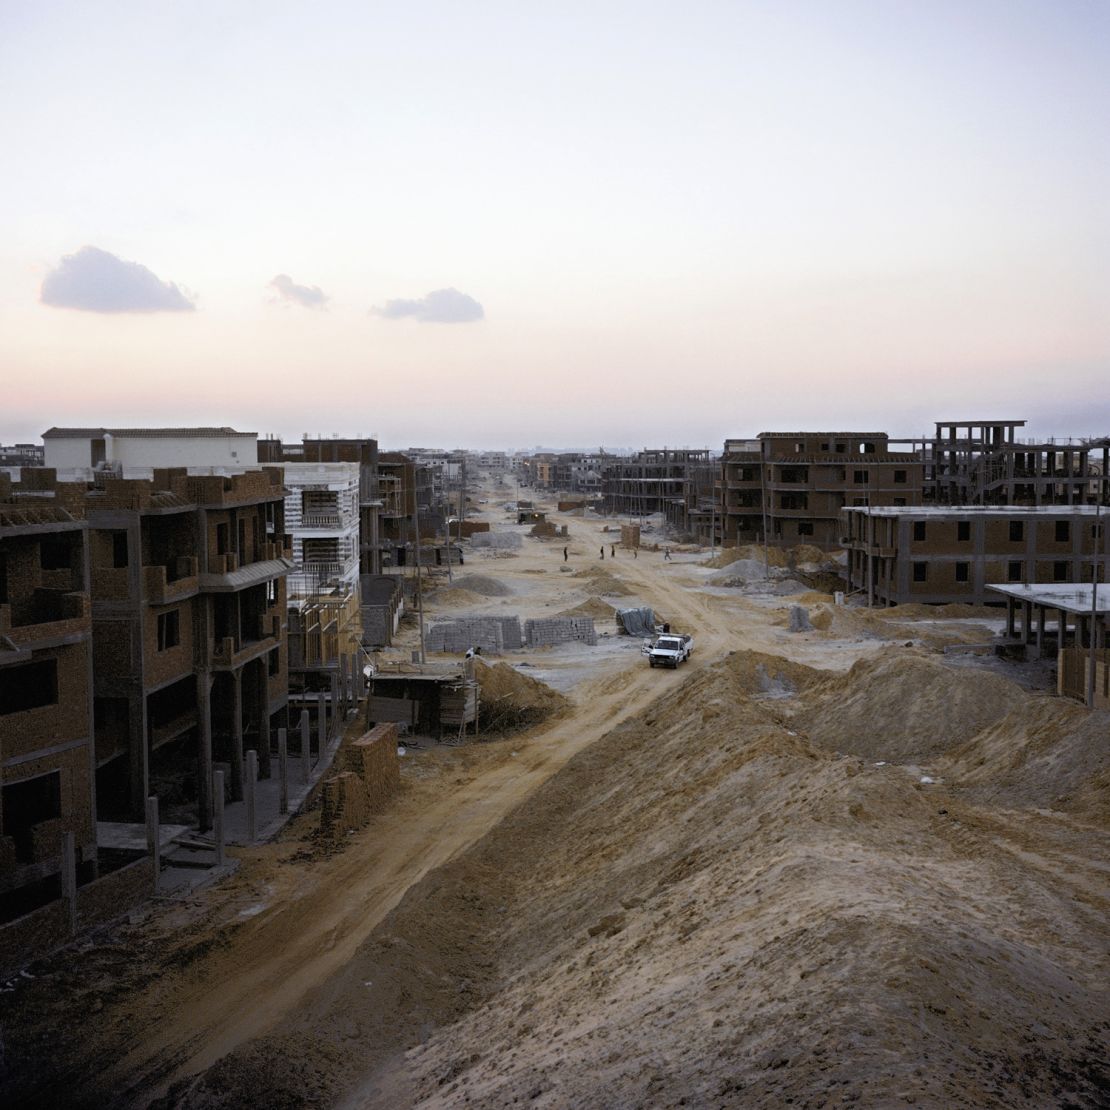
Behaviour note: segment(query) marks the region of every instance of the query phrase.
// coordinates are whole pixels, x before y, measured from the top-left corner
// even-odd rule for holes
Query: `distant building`
[[[764,540],[782,546],[809,544],[828,550],[840,546],[840,512],[845,506],[916,505],[922,501],[924,465],[919,453],[891,451],[886,432],[764,432],[754,440],[726,440],[724,447],[720,536],[727,547]]]
[[[228,427],[170,428],[64,428],[54,427],[43,433],[46,466],[61,471],[92,469],[122,469],[167,467],[250,468],[258,465],[257,433],[240,432]]]
[[[870,600],[883,604],[967,602],[982,603],[998,599],[988,589],[994,584],[1065,583],[1091,582],[1095,563],[1105,572],[1108,559],[1101,531],[1108,522],[1100,520],[1095,506],[933,506],[891,507],[848,507],[843,514],[843,542],[848,554],[847,575],[849,589],[863,591]]]
[[[0,446],[0,467],[32,467],[44,465],[44,446],[26,443],[19,443],[14,445]]]

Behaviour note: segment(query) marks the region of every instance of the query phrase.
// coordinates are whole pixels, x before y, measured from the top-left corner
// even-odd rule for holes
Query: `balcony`
[[[87,594],[39,588],[28,598],[9,604],[0,605],[0,650],[7,646],[8,650],[22,651],[36,648],[76,643],[87,637],[90,627],[90,603]]]
[[[304,529],[340,529],[342,525],[342,519],[338,511],[312,511],[303,513],[300,526]]]
[[[166,604],[193,596],[199,591],[198,559],[192,556],[185,556],[176,558],[170,566],[162,565],[143,566],[144,597],[149,604]]]
[[[242,637],[225,637],[216,639],[212,651],[212,665],[221,669],[233,669],[268,652],[280,641],[282,621],[281,615],[267,613],[244,619]]]

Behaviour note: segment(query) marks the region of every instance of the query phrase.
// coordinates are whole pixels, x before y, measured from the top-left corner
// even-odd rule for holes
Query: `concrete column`
[[[283,727],[278,729],[278,756],[280,787],[279,802],[279,812],[283,815],[288,814],[288,767],[287,744],[287,729]]]
[[[224,830],[224,773],[221,769],[213,773],[213,786],[212,790],[213,804],[213,826],[216,864],[217,868],[223,866],[224,862],[225,835]]]
[[[206,671],[202,671],[196,675],[196,683],[198,714],[198,827],[200,832],[207,832],[211,825],[212,803],[211,789],[213,756],[212,747],[211,694],[212,676]]]
[[[329,735],[333,736],[338,735],[341,730],[343,717],[342,693],[339,673],[333,670],[330,677],[331,688],[330,692],[331,704],[331,715]],[[342,665],[342,656],[340,656],[340,665]]]
[[[1046,621],[1046,608],[1041,605],[1036,606],[1037,612],[1036,645],[1038,658],[1042,657],[1044,653],[1044,628]]]
[[[1016,636],[1015,623],[1015,599],[1011,596],[1007,596],[1007,603],[1006,632],[1007,637],[1012,639]]]
[[[264,657],[255,663],[259,678],[259,686],[257,700],[257,711],[259,715],[259,729],[258,758],[262,778],[271,778],[271,733],[270,728],[268,660]]]
[[[76,845],[75,834],[71,831],[63,832],[62,843],[62,869],[61,878],[63,898],[67,905],[70,935],[74,935],[77,930],[77,885],[76,862]]]
[[[318,715],[318,743],[319,747],[318,758],[321,762],[327,747],[327,719],[328,715],[327,708],[327,695],[319,692],[317,701]]]
[[[149,746],[147,736],[146,700],[144,696],[140,678],[133,678],[128,697],[129,797],[132,819],[137,821],[144,810],[148,787],[149,767]]]
[[[310,751],[311,741],[310,719],[307,710],[302,710],[299,723],[301,739],[302,771],[302,783],[308,784],[311,759]]]
[[[232,740],[231,763],[231,788],[232,800],[242,801],[244,776],[243,763],[242,677],[242,669],[232,672]]]
[[[1033,608],[1031,602],[1027,601],[1023,601],[1023,642],[1028,645],[1032,640],[1032,616]]]
[[[153,884],[154,892],[158,891],[160,879],[160,846],[159,823],[159,809],[157,796],[149,796],[146,801],[146,831],[148,848],[152,858],[153,870]]]
[[[247,833],[248,841],[253,844],[257,838],[257,822],[256,793],[258,773],[258,756],[256,750],[252,749],[246,752],[245,767],[245,792]]]

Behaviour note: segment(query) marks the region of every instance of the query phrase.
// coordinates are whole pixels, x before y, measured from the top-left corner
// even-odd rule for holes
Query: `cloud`
[[[434,291],[419,299],[396,299],[387,301],[384,306],[372,309],[373,313],[388,319],[400,319],[412,317],[421,322],[457,323],[478,321],[484,318],[484,308],[475,299],[453,288],[447,288]]]
[[[101,313],[176,311],[195,311],[195,306],[174,283],[162,281],[148,268],[136,262],[125,261],[110,253],[92,246],[85,246],[74,254],[65,256],[43,281],[40,296],[42,303],[55,307],[76,309]]]
[[[307,286],[295,284],[287,274],[279,274],[269,283],[269,287],[275,289],[281,299],[294,302],[308,308],[315,308],[324,306],[329,299],[318,286]]]

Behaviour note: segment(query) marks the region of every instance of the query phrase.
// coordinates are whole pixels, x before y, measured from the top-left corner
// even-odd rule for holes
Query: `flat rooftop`
[[[846,506],[840,511],[859,513],[881,518],[894,518],[903,516],[934,520],[957,520],[975,517],[991,517],[1064,516],[1097,517],[1100,513],[1100,507],[1095,505],[988,506]],[[1101,513],[1110,522],[1110,508],[1101,507]]]
[[[1079,615],[1089,615],[1092,610],[1092,592],[1097,589],[1095,611],[1100,615],[1110,615],[1110,584],[1104,583],[1099,585],[1067,583],[1046,583],[1042,584],[1008,584],[988,585],[987,590],[1024,602],[1061,610]]]

